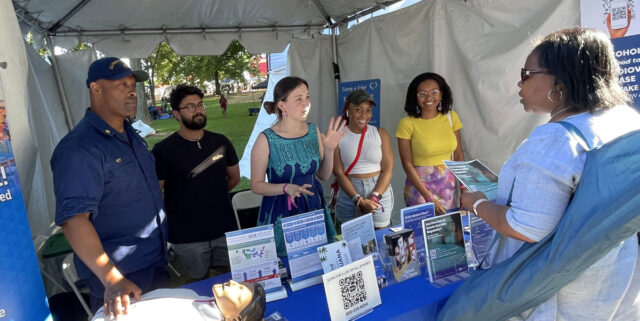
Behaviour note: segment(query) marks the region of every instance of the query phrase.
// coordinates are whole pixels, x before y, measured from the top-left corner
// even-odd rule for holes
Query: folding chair
[[[82,296],[78,288],[76,283],[79,279],[77,275],[73,260],[75,254],[71,253],[64,258],[62,265],[62,271],[65,279],[70,286],[80,302],[88,317],[87,319],[91,321],[93,314],[85,301]]]
[[[262,199],[262,195],[255,194],[250,190],[244,190],[246,191],[241,191],[232,196],[232,204],[234,211],[235,216],[238,227],[238,229],[242,229],[238,213],[238,210],[250,209],[253,208],[260,207]]]

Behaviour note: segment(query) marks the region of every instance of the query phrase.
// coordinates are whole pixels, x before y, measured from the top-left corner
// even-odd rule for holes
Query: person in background
[[[324,209],[327,238],[329,243],[333,242],[336,234],[335,227],[328,210],[322,186],[318,179],[326,180],[330,177],[333,166],[333,154],[342,136],[341,132],[345,126],[345,121],[331,119],[327,133],[323,134],[311,123],[306,122],[310,107],[308,85],[306,81],[297,77],[285,77],[276,84],[273,95],[275,101],[263,103],[268,114],[277,114],[277,120],[275,124],[261,133],[255,141],[251,155],[251,188],[253,192],[264,196],[261,205],[258,220],[258,225],[274,224],[274,230],[278,256],[286,256],[281,222],[281,218],[320,209]],[[267,174],[268,182],[264,181]]]
[[[518,86],[522,104],[527,112],[550,115],[549,122],[536,128],[505,163],[499,173],[497,199],[495,203],[488,201],[482,192],[462,193],[461,206],[474,212],[493,227],[499,234],[491,249],[483,267],[497,264],[513,256],[525,242],[536,243],[552,232],[563,215],[581,178],[585,166],[586,151],[574,136],[559,122],[566,122],[576,127],[591,147],[599,147],[627,133],[640,129],[640,113],[627,105],[629,98],[618,82],[619,68],[611,43],[605,34],[591,29],[571,28],[551,33],[539,42],[526,59]],[[625,296],[632,298],[623,302],[632,303],[638,299],[638,291],[627,292],[631,282],[638,252],[637,236],[633,236],[620,244],[545,302],[509,320],[609,320],[631,308],[622,303]],[[635,317],[625,317],[620,320],[638,320],[637,313]]]
[[[133,71],[117,57],[105,57],[90,64],[86,84],[90,91],[91,105],[78,125],[59,142],[55,149],[50,162],[52,171],[56,204],[55,223],[61,227],[75,254],[75,265],[78,276],[86,281],[90,291],[90,303],[93,313],[104,305],[105,315],[117,316],[127,311],[132,295],[139,300],[142,293],[169,285],[168,263],[166,258],[167,228],[161,193],[154,167],[153,155],[147,150],[146,143],[126,120],[137,113],[136,83],[149,79],[145,71]]]
[[[174,117],[180,125],[179,130],[155,145],[152,151],[156,161],[156,170],[160,185],[164,190],[164,202],[169,224],[169,239],[182,264],[193,279],[208,278],[210,267],[219,267],[223,273],[229,270],[229,263],[225,233],[238,229],[229,193],[240,181],[239,161],[234,148],[228,138],[223,135],[205,130],[207,119],[202,91],[198,87],[179,85],[170,93],[170,100]]]
[[[221,94],[220,97],[219,102],[220,104],[223,117],[226,117],[227,107],[227,100],[224,95],[225,94]]]
[[[411,206],[428,202],[433,202],[437,214],[443,214],[448,210],[456,207],[454,203],[455,189],[455,178],[452,172],[445,167],[443,161],[447,160],[464,161],[460,131],[462,124],[457,113],[452,110],[452,91],[443,77],[437,74],[428,72],[419,75],[412,80],[407,91],[404,110],[408,115],[401,119],[398,125],[396,134],[401,162],[407,177],[404,190],[404,196],[407,206]]]
[[[362,214],[373,213],[374,228],[381,229],[389,225],[394,203],[393,189],[390,185],[394,161],[388,132],[382,128],[378,128],[368,124],[372,116],[372,109],[375,103],[372,97],[361,88],[352,92],[347,96],[342,117],[347,121],[347,126],[344,130],[345,134],[334,152],[334,160],[333,173],[340,187],[335,208],[337,221],[343,223]],[[346,176],[345,171],[351,167],[351,171]],[[356,163],[352,165],[357,155],[359,155]],[[359,149],[361,137],[363,138],[360,151]]]

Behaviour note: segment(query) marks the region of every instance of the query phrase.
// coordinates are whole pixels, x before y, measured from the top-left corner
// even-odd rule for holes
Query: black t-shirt
[[[198,242],[210,240],[223,236],[225,232],[238,229],[228,191],[228,184],[227,167],[238,164],[238,157],[230,141],[223,135],[206,131],[199,142],[202,149],[198,149],[198,143],[184,139],[179,134],[175,133],[155,145],[152,151],[155,157],[158,180],[164,180],[164,201],[167,214],[169,229],[169,241],[173,243],[185,243]]]

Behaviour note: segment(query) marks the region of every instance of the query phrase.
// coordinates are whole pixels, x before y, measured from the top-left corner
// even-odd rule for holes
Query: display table
[[[370,313],[358,320],[434,320],[437,313],[447,299],[459,285],[460,282],[439,288],[434,287],[428,280],[428,276],[423,266],[421,275],[400,283],[390,285],[380,290],[382,304],[378,306]],[[290,321],[307,320],[330,320],[329,312],[323,285],[321,284],[294,292],[286,285],[288,298],[267,303],[267,308],[265,317],[277,311]],[[231,278],[231,274],[227,273],[219,276],[185,285],[182,287],[192,289],[200,295],[212,296],[212,284],[227,282]],[[376,237],[380,243],[383,235],[392,232],[388,229],[376,231]]]

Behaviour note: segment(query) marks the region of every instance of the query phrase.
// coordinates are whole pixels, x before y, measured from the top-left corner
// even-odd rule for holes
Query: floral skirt
[[[439,165],[435,166],[414,166],[422,183],[431,194],[449,210],[455,208],[454,202],[455,192],[455,177],[452,172],[447,169],[445,165]],[[407,206],[411,206],[433,201],[431,199],[425,200],[422,196],[408,179],[405,180],[404,196]]]

